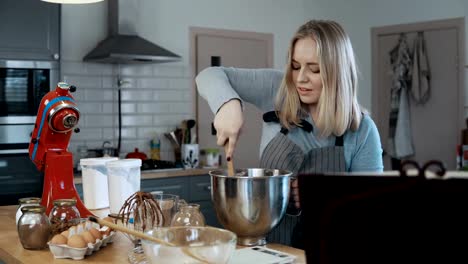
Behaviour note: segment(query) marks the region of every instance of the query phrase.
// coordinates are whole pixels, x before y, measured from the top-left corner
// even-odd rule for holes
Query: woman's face
[[[321,94],[322,88],[322,82],[320,74],[320,68],[318,62],[316,41],[313,38],[309,37],[297,40],[293,48],[293,52],[291,66],[292,78],[301,101],[303,103],[313,106],[317,104]]]

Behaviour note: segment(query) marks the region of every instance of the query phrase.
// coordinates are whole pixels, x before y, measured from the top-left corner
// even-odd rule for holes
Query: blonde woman
[[[243,123],[242,102],[246,101],[255,105],[265,113],[260,150],[260,167],[291,170],[295,173],[332,172],[379,172],[383,171],[382,152],[378,130],[369,115],[362,109],[357,100],[357,72],[353,49],[348,36],[340,25],[334,21],[312,20],[299,27],[290,44],[285,72],[271,69],[246,69],[215,67],[205,69],[197,76],[196,81],[199,93],[207,101],[215,115],[214,126],[217,131],[217,144],[221,146],[228,144],[227,159],[232,157]],[[293,182],[291,196],[296,208],[300,207],[297,182]]]

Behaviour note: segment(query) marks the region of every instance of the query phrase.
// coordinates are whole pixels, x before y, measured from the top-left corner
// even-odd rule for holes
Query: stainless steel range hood
[[[135,29],[136,21],[138,18],[138,0],[107,0],[108,4],[108,22],[109,36],[98,44],[94,49],[85,56],[83,60],[87,62],[122,64],[158,63],[178,61],[182,58],[174,53],[145,39],[138,36]]]

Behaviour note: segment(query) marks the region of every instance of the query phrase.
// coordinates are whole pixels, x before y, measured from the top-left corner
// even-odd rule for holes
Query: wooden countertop
[[[163,170],[157,171],[159,170],[143,171],[141,173],[141,180],[150,179],[164,178],[177,177],[189,176],[202,175],[208,175],[210,171],[214,169],[187,169],[189,170],[182,169],[179,169],[175,170]],[[74,179],[74,183],[79,184],[83,183],[82,182],[81,174],[78,176],[75,175]]]
[[[77,261],[70,259],[55,259],[49,249],[41,250],[27,250],[23,248],[19,240],[15,224],[16,206],[0,206],[0,262],[19,264],[22,263],[73,263],[75,264],[84,262],[91,263],[128,263],[127,253],[132,247],[132,243],[122,233],[118,232],[114,238],[114,242],[110,244],[89,256],[86,256],[84,260]],[[273,249],[282,251],[297,256],[297,263],[306,263],[305,258],[304,251],[294,248],[278,244],[268,244],[267,247]],[[107,209],[93,211],[96,215],[102,217],[107,215],[108,211]]]

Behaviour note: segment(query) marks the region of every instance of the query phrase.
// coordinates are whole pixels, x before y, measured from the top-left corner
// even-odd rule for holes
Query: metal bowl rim
[[[293,172],[285,170],[279,169],[273,169],[253,168],[244,168],[240,169],[236,169],[235,172],[239,171],[251,169],[267,170],[274,171],[274,170],[278,170],[282,174],[267,176],[230,176],[219,173],[226,171],[227,170],[215,170],[209,171],[209,175],[212,176],[223,178],[227,178],[246,179],[267,179],[272,178],[289,177],[293,177]]]

